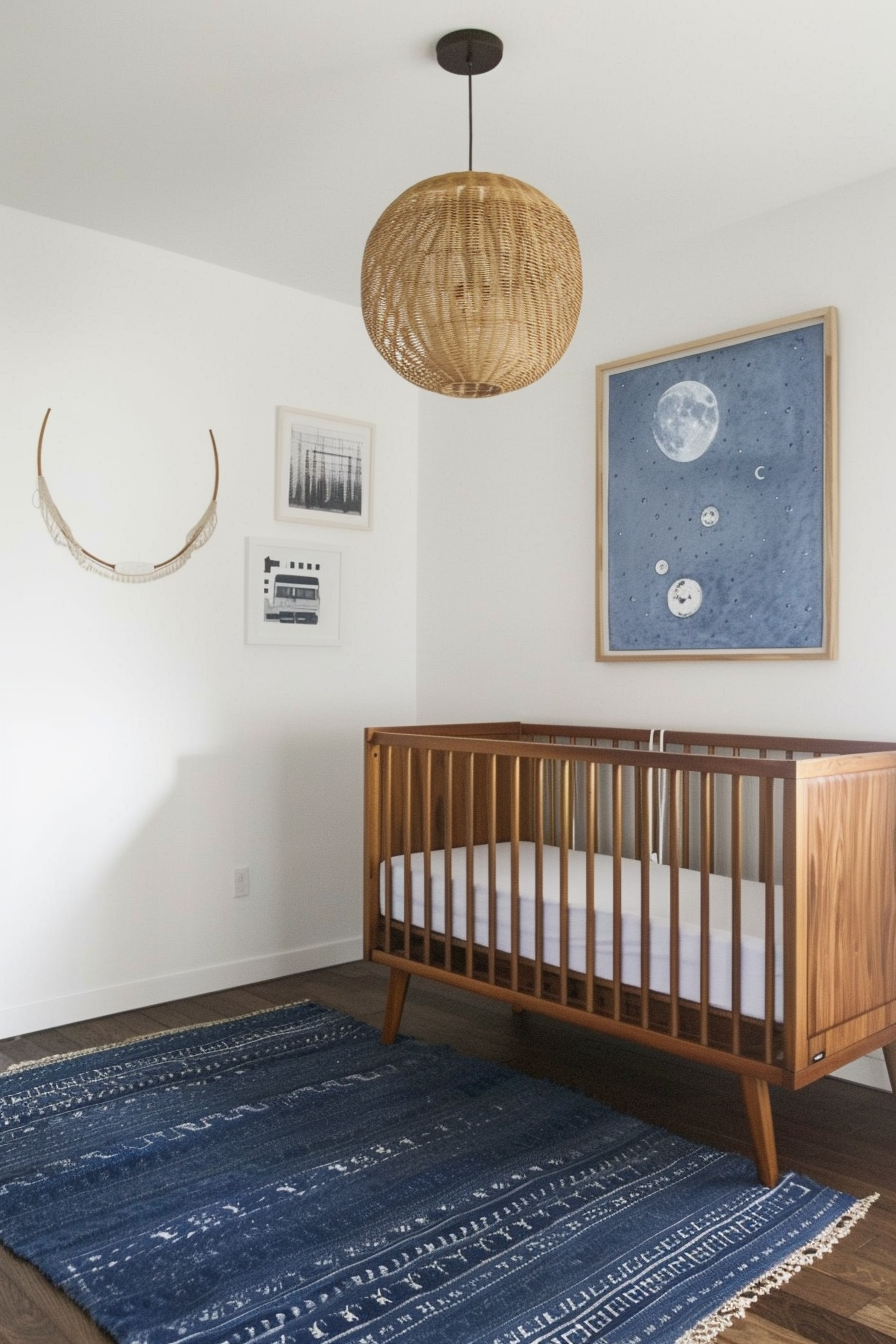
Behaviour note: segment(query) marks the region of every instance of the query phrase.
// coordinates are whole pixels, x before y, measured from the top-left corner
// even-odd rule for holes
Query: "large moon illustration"
[[[703,589],[697,580],[689,578],[681,578],[671,585],[667,594],[667,604],[672,615],[682,619],[692,616],[700,607],[703,599]]]
[[[653,418],[653,433],[657,445],[666,456],[677,462],[690,462],[702,456],[712,443],[719,429],[719,410],[716,396],[709,387],[699,381],[687,380],[671,385],[659,398]]]

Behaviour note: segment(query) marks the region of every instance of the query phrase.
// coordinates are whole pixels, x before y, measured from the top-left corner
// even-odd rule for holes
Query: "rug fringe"
[[[282,1009],[296,1007],[312,1001],[307,998],[282,1004],[271,1004],[269,1008],[259,1009],[225,1018],[214,1018],[206,1022],[200,1022],[129,1037],[104,1045],[93,1046],[70,1052],[50,1055],[15,1063],[0,1072],[0,1079],[34,1068],[105,1052],[142,1042],[202,1029],[206,1027],[225,1025],[259,1016]]]
[[[725,1302],[712,1314],[678,1337],[674,1344],[708,1344],[738,1319],[745,1317],[747,1311],[758,1299],[789,1281],[803,1268],[811,1265],[834,1249],[835,1245],[850,1233],[858,1221],[865,1217],[873,1203],[880,1197],[875,1193],[855,1202],[851,1209],[779,1264],[759,1277]]]

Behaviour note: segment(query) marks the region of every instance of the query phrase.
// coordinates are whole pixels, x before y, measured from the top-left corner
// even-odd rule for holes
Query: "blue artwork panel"
[[[614,652],[712,650],[815,649],[824,643],[823,543],[824,509],[824,324],[820,323],[685,355],[609,375],[607,458],[607,583],[609,651]]]

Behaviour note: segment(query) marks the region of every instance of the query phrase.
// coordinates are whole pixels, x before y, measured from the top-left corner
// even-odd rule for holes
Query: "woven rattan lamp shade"
[[[362,263],[361,304],[367,330],[376,349],[397,372],[417,386],[439,393],[461,397],[485,397],[522,388],[543,376],[562,356],[574,333],[581,305],[582,277],[578,240],[569,220],[556,204],[533,187],[511,177],[468,170],[430,178],[409,188],[384,211],[368,238]]]

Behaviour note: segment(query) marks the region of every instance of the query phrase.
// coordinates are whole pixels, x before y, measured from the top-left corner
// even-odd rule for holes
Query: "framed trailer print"
[[[280,406],[277,411],[275,517],[280,521],[320,524],[343,528],[368,529],[370,524],[373,424],[337,418],[327,415]]]
[[[245,608],[245,637],[247,643],[299,645],[333,645],[340,643],[340,608],[341,552],[316,548],[274,538],[246,538]]]
[[[837,485],[836,480],[836,309],[826,308],[598,367],[597,660],[665,659],[836,658]]]

